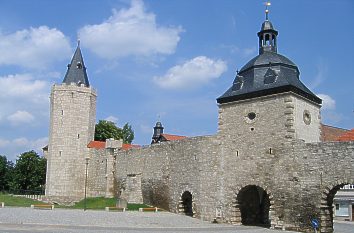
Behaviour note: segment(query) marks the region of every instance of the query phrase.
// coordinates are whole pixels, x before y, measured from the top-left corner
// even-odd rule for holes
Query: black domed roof
[[[280,64],[285,65],[298,69],[295,63],[294,64],[291,60],[284,56],[277,53],[271,52],[265,52],[257,56],[252,59],[244,66],[242,68],[240,71],[241,72],[245,71],[253,67],[268,65],[269,63],[276,64]]]
[[[272,24],[269,20],[267,20],[263,22],[261,27],[261,31],[268,30],[274,30],[274,28]]]
[[[286,57],[277,53],[277,48],[276,39],[278,32],[274,30],[273,26],[269,20],[266,20],[262,25],[261,31],[258,32],[259,40],[259,55],[250,60],[238,73],[232,85],[222,96],[217,99],[217,102],[221,104],[230,102],[275,94],[277,93],[292,92],[302,96],[309,100],[318,104],[322,104],[322,100],[309,90],[299,79],[300,73],[296,64]]]
[[[157,122],[155,126],[156,127],[162,127],[162,123],[161,122]]]

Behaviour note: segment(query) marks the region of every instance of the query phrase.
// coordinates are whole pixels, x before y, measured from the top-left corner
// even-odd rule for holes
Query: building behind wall
[[[348,184],[343,187],[339,190],[338,191],[334,199],[335,211],[335,218],[339,220],[352,221],[354,221],[354,184]]]

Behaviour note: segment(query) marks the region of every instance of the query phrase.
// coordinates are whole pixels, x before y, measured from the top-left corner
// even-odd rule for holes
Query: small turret
[[[159,139],[163,133],[164,127],[163,127],[161,122],[157,122],[154,128],[154,131],[151,144],[157,143]]]
[[[269,13],[268,6],[270,6],[270,2],[267,2],[266,5],[266,12],[265,10],[266,15],[266,19],[263,23],[261,29],[257,34],[259,38],[259,54],[263,54],[266,51],[277,53],[277,39],[278,31],[275,30],[272,24],[269,20],[269,16],[268,15]]]

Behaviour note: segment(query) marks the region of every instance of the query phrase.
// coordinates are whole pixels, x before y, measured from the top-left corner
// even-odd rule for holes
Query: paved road
[[[334,229],[335,233],[354,233],[354,222],[349,222],[335,221],[334,225]]]
[[[248,233],[275,233],[273,232],[292,233],[288,231],[276,231],[263,228],[243,226],[234,226],[223,224],[213,224],[196,219],[166,212],[154,213],[127,212],[123,213],[96,211],[89,211],[60,209],[50,210],[35,210],[28,208],[4,208],[0,210],[0,232],[19,233],[27,232],[50,233],[62,233],[66,232],[77,233],[83,233],[85,232],[92,233],[96,232],[101,233],[127,233],[156,232],[181,233],[198,232],[214,233],[218,232],[229,233],[233,232]],[[340,230],[335,232],[342,233],[354,233],[354,225],[350,225],[343,223],[337,223],[340,229],[345,229],[345,231]]]

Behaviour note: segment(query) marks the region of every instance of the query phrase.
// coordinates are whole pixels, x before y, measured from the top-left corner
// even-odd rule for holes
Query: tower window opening
[[[105,163],[105,173],[107,176],[108,166],[108,160],[106,158]]]
[[[77,138],[79,139],[80,138],[80,134],[77,134]]]
[[[247,117],[251,120],[254,120],[256,117],[256,113],[252,112],[248,113]]]
[[[266,35],[265,36],[265,41],[264,42],[265,46],[270,46],[270,35],[268,34]]]

